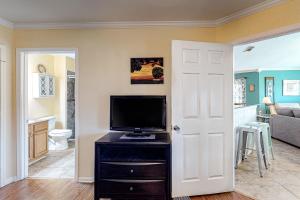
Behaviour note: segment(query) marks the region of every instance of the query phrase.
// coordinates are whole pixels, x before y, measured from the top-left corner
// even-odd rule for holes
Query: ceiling
[[[234,52],[235,70],[238,71],[257,69],[261,70],[268,69],[300,69],[300,32],[296,33],[290,34],[287,35],[265,40],[249,44],[234,47]],[[255,47],[251,51],[247,52],[244,52],[245,49],[251,46]]]
[[[211,20],[215,20],[223,18],[232,14],[257,5],[274,1],[275,0],[0,0],[0,17],[13,23],[75,23],[98,22],[111,22],[134,21],[188,21]]]

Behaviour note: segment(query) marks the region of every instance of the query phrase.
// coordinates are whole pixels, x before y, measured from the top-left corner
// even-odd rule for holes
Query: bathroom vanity
[[[28,125],[28,146],[29,162],[31,162],[40,158],[44,156],[48,153],[48,120],[43,120],[45,121],[35,121],[37,122],[31,121]]]

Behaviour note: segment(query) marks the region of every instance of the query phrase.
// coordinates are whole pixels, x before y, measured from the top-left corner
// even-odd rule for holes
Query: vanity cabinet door
[[[33,131],[33,127],[34,126],[30,125],[28,127],[28,144],[29,144],[28,146],[29,160],[33,160],[34,158],[34,144]]]
[[[39,131],[34,133],[34,157],[36,158],[41,156],[47,153],[48,151],[48,130],[42,130],[44,131]]]

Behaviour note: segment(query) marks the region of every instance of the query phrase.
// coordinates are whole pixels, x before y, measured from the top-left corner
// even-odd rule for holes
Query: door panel
[[[199,101],[198,97],[199,97],[198,91],[199,79],[199,74],[195,74],[187,73],[185,74],[183,74],[183,78],[182,82],[183,88],[183,116],[185,119],[188,118],[197,118],[199,114]]]
[[[224,172],[224,134],[222,133],[209,133],[208,138],[208,154],[209,152],[208,159],[208,174],[209,178],[217,178],[215,177],[223,178]]]
[[[199,165],[200,161],[198,155],[198,154],[200,150],[198,145],[199,143],[199,139],[200,139],[198,134],[194,134],[196,135],[184,135],[183,138],[183,145],[184,149],[183,151],[184,153],[183,158],[184,156],[183,168],[184,176],[183,174],[184,180],[199,180],[200,176],[199,171]]]
[[[232,59],[232,47],[227,45],[212,43],[181,41],[172,41],[172,126],[178,125],[181,129],[173,130],[172,135],[172,197],[188,196],[224,192],[233,190],[233,128],[232,105],[233,72]]]
[[[210,74],[208,75],[209,83],[208,81],[209,93],[209,114],[210,118],[221,118],[223,117],[223,113],[224,99],[223,100],[224,94],[224,81],[223,79],[224,75]]]

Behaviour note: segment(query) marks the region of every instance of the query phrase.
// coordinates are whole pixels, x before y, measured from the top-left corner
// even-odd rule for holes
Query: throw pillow
[[[296,118],[300,118],[300,109],[293,109],[293,113]]]
[[[282,115],[287,116],[294,117],[293,110],[292,108],[284,107],[276,107],[276,111],[278,115]]]

